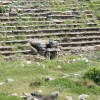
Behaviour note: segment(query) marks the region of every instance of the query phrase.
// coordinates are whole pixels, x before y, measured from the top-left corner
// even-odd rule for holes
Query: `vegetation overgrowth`
[[[10,83],[5,83],[2,85],[0,85],[0,100],[20,100],[20,98],[19,97],[9,96],[10,95],[13,93],[17,93],[20,97],[23,93],[24,92],[28,92],[30,93],[36,90],[43,90],[43,94],[45,94],[49,93],[53,91],[58,91],[60,92],[58,100],[66,100],[66,96],[72,96],[77,100],[79,94],[87,94],[91,97],[88,98],[88,100],[99,100],[100,96],[100,87],[98,83],[97,85],[98,80],[100,82],[99,78],[97,79],[96,80],[96,84],[94,79],[98,77],[96,76],[92,77],[91,78],[90,74],[93,76],[95,73],[95,71],[98,73],[96,74],[98,75],[100,74],[98,70],[94,71],[93,69],[94,67],[99,68],[100,68],[100,59],[97,61],[93,59],[89,56],[86,55],[88,54],[82,55],[75,55],[66,53],[66,56],[58,58],[59,59],[50,60],[46,60],[41,62],[37,62],[31,61],[22,60],[7,62],[4,61],[0,62],[0,82],[6,82],[4,81],[8,78],[11,78],[15,81]],[[45,81],[46,76],[47,77],[52,77],[55,79],[50,81]],[[87,60],[88,58],[89,62],[85,61],[86,58]],[[84,74],[87,77],[85,78],[84,79]],[[91,69],[91,71],[88,72],[89,71],[87,70]],[[88,73],[92,71],[94,73]],[[78,76],[76,75],[75,77],[75,74],[79,74]],[[95,55],[94,52],[93,55]]]
[[[19,57],[16,61],[13,61],[5,62],[2,55],[0,55],[0,100],[21,100],[20,97],[23,93],[23,92],[27,92],[30,93],[36,90],[43,90],[43,94],[51,93],[53,91],[58,91],[60,92],[59,97],[57,100],[66,100],[67,95],[68,96],[72,96],[75,100],[77,100],[79,95],[82,94],[87,94],[89,95],[88,100],[99,100],[100,98],[100,49],[99,51],[89,52],[85,54],[73,54],[65,53],[65,55],[66,56],[51,60],[47,60],[40,62],[36,62],[32,60],[28,61]],[[90,19],[94,19],[93,20],[94,25],[96,23],[99,28],[100,24],[100,0],[64,0],[65,4],[60,0],[49,0],[50,1],[49,10],[54,13],[58,12],[63,15],[62,16],[68,13],[71,14],[73,10],[77,9],[76,14],[77,16],[71,19],[67,17],[67,20],[63,20],[64,25],[65,24],[69,26],[67,27],[71,29],[75,28],[74,25],[77,21],[80,25],[75,27],[77,28],[86,28],[88,23],[92,24],[91,23]],[[15,34],[11,35],[9,39],[10,34],[3,34],[3,32],[9,31],[13,32],[13,31],[21,28],[17,26],[23,26],[23,30],[25,25],[28,26],[24,29],[37,30],[41,31],[42,28],[40,26],[44,27],[47,29],[53,28],[47,23],[46,24],[46,19],[42,19],[43,23],[33,14],[30,18],[30,14],[29,16],[27,11],[27,15],[19,14],[20,10],[17,15],[18,15],[18,19],[13,19],[18,22],[14,24],[15,27],[8,28],[2,28],[5,26],[6,27],[5,22],[1,21],[0,26],[0,39],[1,41],[5,40],[0,45],[7,46],[8,46],[5,42],[5,41],[10,40],[22,40],[27,39],[23,31],[18,33],[18,35],[22,35],[18,38],[19,37],[14,37]],[[2,20],[2,15],[6,17],[5,18],[9,17],[9,21],[10,21],[10,17],[11,11],[9,14],[10,8],[14,8],[13,4],[9,5],[2,6],[2,2],[0,8],[0,15]],[[14,50],[26,50],[27,46],[19,43],[11,43],[8,45],[13,46],[15,46]],[[71,41],[70,37],[66,35],[60,38],[62,38],[62,42],[67,42],[67,43]],[[22,1],[18,0],[18,2],[13,2],[14,6],[19,4],[24,5],[23,1],[29,1],[27,0]],[[83,11],[87,11],[90,10],[90,15],[93,14],[93,17],[89,18]],[[55,24],[54,29],[62,29],[63,27],[64,26],[58,25],[60,24]],[[49,39],[53,40],[59,38],[58,36],[53,35],[49,37]],[[13,82],[6,82],[6,78],[10,78],[14,80]],[[54,80],[48,81],[44,80],[48,77],[54,78]],[[39,38],[43,37],[44,40],[48,37],[43,36],[43,35],[42,31]],[[33,6],[30,8],[34,8],[32,3],[26,5],[26,7]],[[18,97],[10,95],[14,93],[18,93]],[[81,36],[84,37],[83,35],[77,35],[77,38]],[[58,17],[58,21],[62,19]],[[27,20],[27,16],[28,14],[29,18]],[[78,20],[78,15],[80,15],[79,19]],[[46,2],[48,0],[43,0]],[[37,21],[38,22],[33,22],[33,21]],[[44,4],[42,4],[42,8]],[[71,7],[73,8],[75,9],[71,9]],[[49,18],[49,20],[53,20],[51,19]],[[81,20],[82,22],[78,21]],[[78,10],[77,8],[78,5]],[[70,30],[69,33],[71,32]]]
[[[6,8],[2,6],[0,6],[0,13],[5,13],[6,12]]]

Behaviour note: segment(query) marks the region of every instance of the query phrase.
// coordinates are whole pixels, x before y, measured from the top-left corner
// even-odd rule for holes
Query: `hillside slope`
[[[91,46],[100,45],[100,17],[99,13],[100,9],[100,4],[99,0],[89,2],[85,1],[69,0],[36,0],[8,0],[1,0],[0,3],[0,50],[0,54],[3,55],[10,55],[18,53],[29,54],[31,51],[30,47],[26,45],[29,40],[37,38],[40,39],[40,38],[49,40],[50,39],[56,40],[60,40],[60,44],[63,48],[63,50],[68,50],[83,47]]]

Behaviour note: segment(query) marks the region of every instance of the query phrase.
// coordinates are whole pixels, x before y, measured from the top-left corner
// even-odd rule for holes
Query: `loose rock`
[[[52,77],[48,77],[44,79],[46,80],[44,81],[51,81],[55,79]]]
[[[38,62],[36,62],[36,66],[39,67],[42,65]]]
[[[56,67],[59,69],[63,68],[59,65],[59,66]]]
[[[8,78],[4,81],[7,83],[13,82],[14,80],[10,78]]]
[[[90,96],[86,94],[81,94],[83,95],[79,95],[78,100],[86,100],[87,96],[88,97]]]
[[[68,99],[66,100],[72,100],[72,97],[70,96],[65,97]]]
[[[12,94],[8,96],[18,96],[18,94],[16,93],[12,93]]]
[[[2,82],[1,81],[0,86],[4,85],[4,82]]]

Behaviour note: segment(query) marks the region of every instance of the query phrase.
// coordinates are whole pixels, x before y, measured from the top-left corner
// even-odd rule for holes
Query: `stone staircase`
[[[50,39],[60,40],[60,44],[63,48],[63,50],[71,50],[71,49],[84,47],[91,46],[100,45],[100,21],[89,7],[89,3],[87,2],[81,2],[83,3],[73,0],[61,0],[34,0],[0,0],[0,6],[1,6],[5,9],[6,9],[4,13],[0,13],[0,54],[6,56],[18,53],[26,54],[30,54],[31,53],[31,49],[30,48],[27,44],[30,39],[40,38],[49,40]]]

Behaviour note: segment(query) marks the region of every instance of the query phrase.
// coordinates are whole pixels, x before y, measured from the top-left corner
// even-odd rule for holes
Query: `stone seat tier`
[[[12,28],[22,29],[29,28],[37,28],[41,27],[41,28],[49,26],[54,27],[56,25],[54,24],[49,24],[51,25],[47,24],[44,23],[44,25],[24,25],[20,26],[22,25],[10,26],[0,26],[0,28],[4,27],[5,28],[9,28],[7,29]]]
[[[76,44],[76,43],[81,43],[82,42],[83,43],[84,41],[87,43],[88,41],[94,41],[94,40],[98,42],[100,40],[100,36],[77,36],[77,37],[69,37],[67,34],[68,38],[69,38],[69,41],[73,41],[73,42],[68,42],[69,45],[70,43]],[[0,41],[1,45],[2,43],[5,43],[5,44],[15,44],[16,43],[26,44],[28,42],[28,39],[24,39],[24,40]],[[65,46],[64,44],[67,44],[67,43],[62,43]],[[41,35],[40,36],[38,35],[39,37],[41,37]],[[36,38],[36,36],[33,37]],[[32,38],[31,36],[30,38]],[[29,35],[28,35],[29,36]],[[42,35],[43,36],[43,35]],[[49,36],[49,35],[48,35]],[[67,42],[67,41],[66,41]],[[83,41],[83,42],[82,42]]]
[[[51,11],[52,15],[80,15],[79,11],[75,11],[70,10],[66,11]]]
[[[33,28],[34,29],[34,28],[44,28],[44,29],[48,27],[57,27],[58,26],[59,27],[67,28],[67,27],[80,27],[80,24],[63,24],[63,23],[62,24],[53,24],[52,22],[51,24],[46,24],[44,23],[44,25],[26,25],[26,26],[24,26],[22,25],[21,27],[20,25],[16,25],[16,26],[0,26],[0,28],[11,29],[12,28],[13,29],[14,28],[14,29],[19,29],[19,30],[22,29],[23,30],[23,29],[30,29],[30,28]],[[96,25],[96,24],[92,24],[92,25]],[[90,25],[91,25],[91,24]]]
[[[62,46],[64,47],[61,49],[65,50],[68,50],[73,49],[73,46],[81,46],[80,49],[82,46],[86,46],[91,45],[91,46],[98,45],[100,44],[100,41],[85,41],[87,42],[82,42],[78,43],[80,42],[76,43],[78,42],[74,43],[73,42],[69,43],[60,43],[61,47]],[[23,50],[11,51],[5,50],[7,51],[0,51],[0,54],[5,55],[9,55],[13,54],[18,53],[28,54],[31,53],[31,50]],[[70,47],[69,48],[69,46],[70,46]],[[72,47],[71,48],[71,46],[72,46]]]
[[[74,42],[75,42],[78,41],[76,42],[81,41],[86,41],[90,40],[88,41],[96,40],[100,40],[100,36],[81,36],[77,37],[70,37],[70,40]]]
[[[91,31],[94,34],[94,31],[96,34],[99,34],[100,32],[99,32],[99,28],[98,27],[93,27],[93,28],[72,28],[72,29],[69,29],[69,28],[59,28],[59,29],[52,29],[50,28],[50,29],[41,29],[41,30],[13,30],[13,31],[9,31],[7,30],[7,31],[0,31],[1,34],[11,34],[12,33],[12,34],[21,34],[24,33],[24,34],[36,34],[36,33],[60,33],[60,32],[74,33],[74,32],[77,32],[78,33],[78,32],[81,32],[84,33],[83,35],[86,34],[89,32],[89,34],[91,34],[92,36]],[[75,33],[75,34],[77,34]],[[93,31],[93,32],[92,31]]]
[[[47,11],[48,12],[40,12],[42,13],[38,12],[40,13],[35,13],[34,16],[46,16],[51,15],[51,12]]]
[[[44,37],[48,37],[48,38],[52,36],[63,37],[67,35],[69,37],[75,37],[73,38],[74,40],[76,36],[76,39],[79,39],[79,37],[88,37],[86,38],[90,37],[94,36],[92,37],[97,37],[97,39],[100,35],[100,30],[99,32],[95,31],[90,31],[92,32],[75,32],[61,33],[48,33],[34,34],[21,34],[23,35],[19,34],[15,34],[11,35],[9,34],[6,36],[1,37],[4,39],[9,38],[7,39],[11,38],[9,39],[18,38],[20,39],[20,37],[23,38],[23,37],[30,38],[37,38],[42,37],[40,38]]]
[[[37,24],[43,24],[45,22],[45,24],[47,24],[51,23],[51,21],[34,21],[36,20],[32,21],[28,21],[30,20],[25,21],[19,20],[21,21],[10,21],[2,22],[3,25],[19,25],[19,23],[23,24],[23,22],[25,26],[26,23],[30,25],[30,23],[35,24],[39,23]]]
[[[100,40],[96,40],[92,41],[84,41],[80,42],[82,41],[78,42],[71,42],[65,43],[67,42],[63,43],[61,43],[59,44],[64,47],[71,46],[69,47],[77,46],[81,46],[94,45],[99,45],[100,44]]]
[[[17,17],[0,17],[0,21],[2,22],[3,21],[15,21],[19,18]]]
[[[79,16],[71,15],[50,15],[47,17],[56,18],[66,19],[71,18],[77,17]]]
[[[7,5],[12,3],[12,1],[10,0],[5,0],[7,1],[1,0],[0,3],[3,5]]]
[[[0,51],[2,51],[5,50],[3,51],[7,50],[11,50],[15,47],[13,46],[0,46]]]
[[[91,10],[83,10],[85,11],[81,11],[86,14],[91,14],[92,13]]]
[[[27,54],[31,53],[31,50],[20,50],[18,51],[0,51],[0,54],[8,56],[7,55],[15,54],[18,53]]]
[[[69,47],[71,46],[61,48],[66,51],[67,49],[67,51],[70,50],[81,50],[85,51],[90,50],[95,50],[95,48],[96,46],[100,46],[100,45],[91,45],[93,46],[86,45],[88,46],[77,46]]]
[[[92,18],[93,16],[93,14],[86,14],[87,17]]]
[[[29,41],[27,40],[11,40],[13,41],[9,40],[11,41],[0,41],[0,44],[4,43],[8,45],[10,44],[14,44],[18,43],[25,44]]]
[[[35,7],[31,8],[26,8],[22,7],[24,8],[17,7],[19,8],[16,7],[19,13],[33,13],[31,12],[37,13],[41,12],[50,11],[46,8],[42,8],[40,9],[38,8],[33,8]]]
[[[66,28],[52,29],[44,29],[38,30],[34,30],[34,33],[38,33],[41,32],[45,33],[49,33],[52,32],[50,33],[57,32],[76,32],[89,31],[99,31],[99,29],[100,28],[96,27],[91,28],[93,27],[89,27],[85,28],[71,28],[73,29]]]
[[[0,29],[0,33],[3,39],[1,40],[0,41],[0,45],[2,45],[0,48],[0,53],[6,55],[8,55],[18,53],[29,53],[32,51],[28,49],[30,48],[23,47],[28,41],[31,38],[45,38],[43,37],[49,38],[53,36],[57,36],[57,40],[58,38],[62,39],[66,36],[68,36],[69,40],[70,41],[66,41],[66,43],[60,43],[64,50],[73,49],[73,47],[84,47],[88,45],[92,46],[100,44],[100,28],[97,27],[100,25],[97,25],[98,20],[95,17],[87,5],[88,4],[81,4],[82,8],[82,10],[79,3],[72,4],[66,1],[66,2],[61,2],[58,3],[66,5],[66,11],[56,11],[56,5],[53,9],[52,1],[49,2],[48,0],[40,0],[40,2],[37,1],[39,0],[19,0],[21,1],[13,0],[5,0],[1,2],[3,6],[6,7],[7,11],[5,11],[9,14],[0,14],[0,22],[1,20]],[[10,10],[11,9],[18,13],[11,13]],[[84,17],[84,19],[81,18]],[[71,21],[74,20],[76,21]],[[67,21],[68,19],[68,23]]]
[[[34,29],[37,29],[40,28],[40,29],[43,28],[43,29],[46,29],[46,28],[70,28],[71,27],[77,28],[78,27],[78,28],[81,27],[81,24],[58,24],[56,23],[56,24],[52,24],[52,23],[51,24],[46,24],[44,23],[44,25],[26,25],[26,26],[24,26],[22,25],[21,27],[20,25],[16,25],[16,26],[2,26],[0,28],[3,28],[7,30],[10,30],[10,29],[15,29],[15,30],[24,30],[23,32],[25,32],[25,30],[30,30],[31,29],[33,31]],[[94,27],[98,25],[94,23],[88,23],[86,25],[90,27]],[[22,32],[22,31],[21,32]]]

